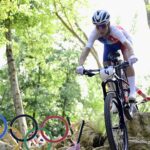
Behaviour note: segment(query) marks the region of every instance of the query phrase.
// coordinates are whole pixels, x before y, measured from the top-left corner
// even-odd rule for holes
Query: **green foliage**
[[[150,11],[150,4],[145,6],[147,7],[146,8],[149,13]]]
[[[22,96],[24,109],[26,114],[33,115],[40,124],[47,115],[56,115],[69,116],[73,122],[82,118],[93,121],[97,126],[97,117],[103,110],[102,94],[99,87],[100,79],[98,78],[89,79],[82,77],[82,81],[86,82],[87,95],[83,97],[83,85],[78,81],[78,77],[75,72],[75,69],[78,64],[79,51],[82,49],[81,44],[58,18],[55,13],[55,6],[51,0],[33,0],[31,1],[27,0],[11,1],[5,0],[7,1],[0,1],[1,10],[0,11],[0,44],[5,44],[6,20],[10,19],[9,26],[11,27],[13,48],[13,53],[15,60],[19,82],[20,91]],[[78,9],[86,6],[86,1],[74,0],[60,1],[56,0],[58,14],[62,17],[69,27],[75,31],[84,42],[85,38],[76,23],[80,23],[81,19]],[[11,92],[9,85],[6,68],[1,70],[1,79],[2,83],[0,86],[1,104],[1,113],[10,121],[14,116],[14,109]],[[9,12],[11,14],[9,19],[8,16]]]
[[[103,108],[103,96],[101,88],[101,81],[99,76],[91,78],[80,76],[75,73],[75,69],[78,64],[79,53],[84,45],[80,43],[66,27],[56,15],[56,11],[73,31],[84,41],[86,41],[84,35],[76,23],[80,23],[83,19],[78,10],[88,5],[87,1],[75,0],[67,0],[65,1],[55,0],[56,4],[56,9],[52,0],[21,0],[17,1],[1,0],[0,3],[1,8],[0,11],[0,45],[4,45],[6,42],[5,36],[6,28],[6,20],[10,19],[11,32],[12,32],[13,53],[16,65],[21,93],[23,100],[23,105],[26,113],[34,116],[39,123],[48,115],[56,115],[69,116],[72,122],[82,119],[92,121],[97,131],[104,131]],[[1,81],[0,88],[0,106],[1,112],[9,121],[14,115],[14,109],[8,76],[7,73],[7,68],[2,68],[0,71],[0,77]],[[11,14],[9,19],[8,16],[9,12]],[[119,23],[119,18],[117,18],[117,22]],[[150,90],[148,89],[149,94],[150,94]],[[137,16],[135,15],[135,21]],[[133,29],[135,27],[133,23]]]
[[[143,104],[138,105],[140,112],[150,112],[150,104],[148,100],[146,103],[141,103]],[[147,87],[146,88],[142,90],[148,97],[150,97],[150,87],[149,86]],[[149,75],[144,77],[145,81],[149,81],[150,80],[150,76]],[[139,98],[138,96],[138,100],[142,100],[142,97]],[[142,87],[142,85],[138,85],[140,86],[141,89]],[[143,91],[143,90],[144,90],[145,91]]]
[[[13,113],[7,113],[10,112],[14,112],[14,108],[12,98],[12,94],[11,96],[10,89],[11,91],[9,81],[7,77],[7,68],[2,68],[4,69],[0,70],[0,82],[1,80],[0,84],[1,82],[0,87],[0,108],[1,112],[3,115],[4,116],[5,116],[8,122],[12,119],[13,115]]]

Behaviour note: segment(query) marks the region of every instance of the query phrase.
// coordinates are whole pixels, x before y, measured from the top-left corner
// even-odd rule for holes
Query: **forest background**
[[[74,72],[78,64],[78,59],[82,50],[86,43],[88,35],[94,26],[92,24],[91,18],[95,10],[100,9],[105,9],[109,11],[111,15],[111,24],[119,24],[129,31],[133,36],[135,52],[139,60],[135,66],[137,78],[137,84],[145,93],[150,94],[150,71],[149,60],[149,47],[150,32],[149,28],[150,24],[150,0],[128,0],[124,1],[118,0],[99,0],[62,0],[64,1],[56,0],[0,0],[0,6],[0,67],[0,113],[7,118],[8,123],[16,116],[24,113],[33,116],[40,124],[47,115],[59,115],[64,117],[69,116],[72,123],[83,119],[91,123],[96,130],[104,132],[105,129],[103,119],[103,96],[101,86],[101,80],[99,76],[92,78],[78,75]],[[95,42],[94,47],[86,62],[85,67],[88,68],[97,68],[101,66],[102,62],[103,47],[101,43]],[[26,128],[27,128],[25,119],[20,121],[20,129],[23,134]],[[141,109],[143,111],[150,111],[149,103]]]

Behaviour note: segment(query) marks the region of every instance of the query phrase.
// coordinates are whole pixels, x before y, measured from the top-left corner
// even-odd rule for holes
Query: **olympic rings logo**
[[[10,121],[10,126],[8,127],[6,118],[2,115],[0,113],[0,119],[4,124],[4,128],[2,129],[0,129],[0,139],[4,138],[4,137],[8,131],[8,129],[10,133],[13,138],[18,142],[18,146],[15,147],[15,150],[19,150],[20,146],[21,148],[22,143],[24,144],[27,150],[29,150],[27,142],[32,140],[36,136],[39,131],[40,133],[40,134],[45,141],[48,142],[48,146],[47,149],[50,150],[51,145],[49,144],[52,143],[57,143],[63,141],[67,136],[69,131],[69,127],[68,123],[63,117],[59,116],[47,116],[41,124],[42,125],[38,126],[37,122],[32,116],[25,114],[23,114],[19,115],[12,119],[11,123]],[[28,131],[25,136],[26,137],[22,137],[21,133],[15,128],[13,126],[16,122],[17,118],[18,119],[22,117],[25,117],[31,120],[32,120],[32,122],[33,128]],[[58,121],[59,125],[62,125],[64,130],[63,133],[64,134],[58,137],[60,138],[56,139],[52,139],[52,135],[53,136],[51,131],[46,128],[48,128],[47,125],[50,120],[54,120],[54,119]],[[58,127],[53,124],[49,126],[54,126],[56,128]]]

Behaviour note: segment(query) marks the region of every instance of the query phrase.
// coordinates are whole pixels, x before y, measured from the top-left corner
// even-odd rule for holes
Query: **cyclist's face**
[[[104,36],[108,33],[109,27],[109,25],[105,23],[104,24],[98,25],[96,25],[96,28],[101,35]]]

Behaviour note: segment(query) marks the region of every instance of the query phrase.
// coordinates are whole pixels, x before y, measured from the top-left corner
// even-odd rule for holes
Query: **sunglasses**
[[[104,24],[98,25],[96,25],[96,28],[99,29],[104,29],[108,26],[107,25],[105,22]]]

